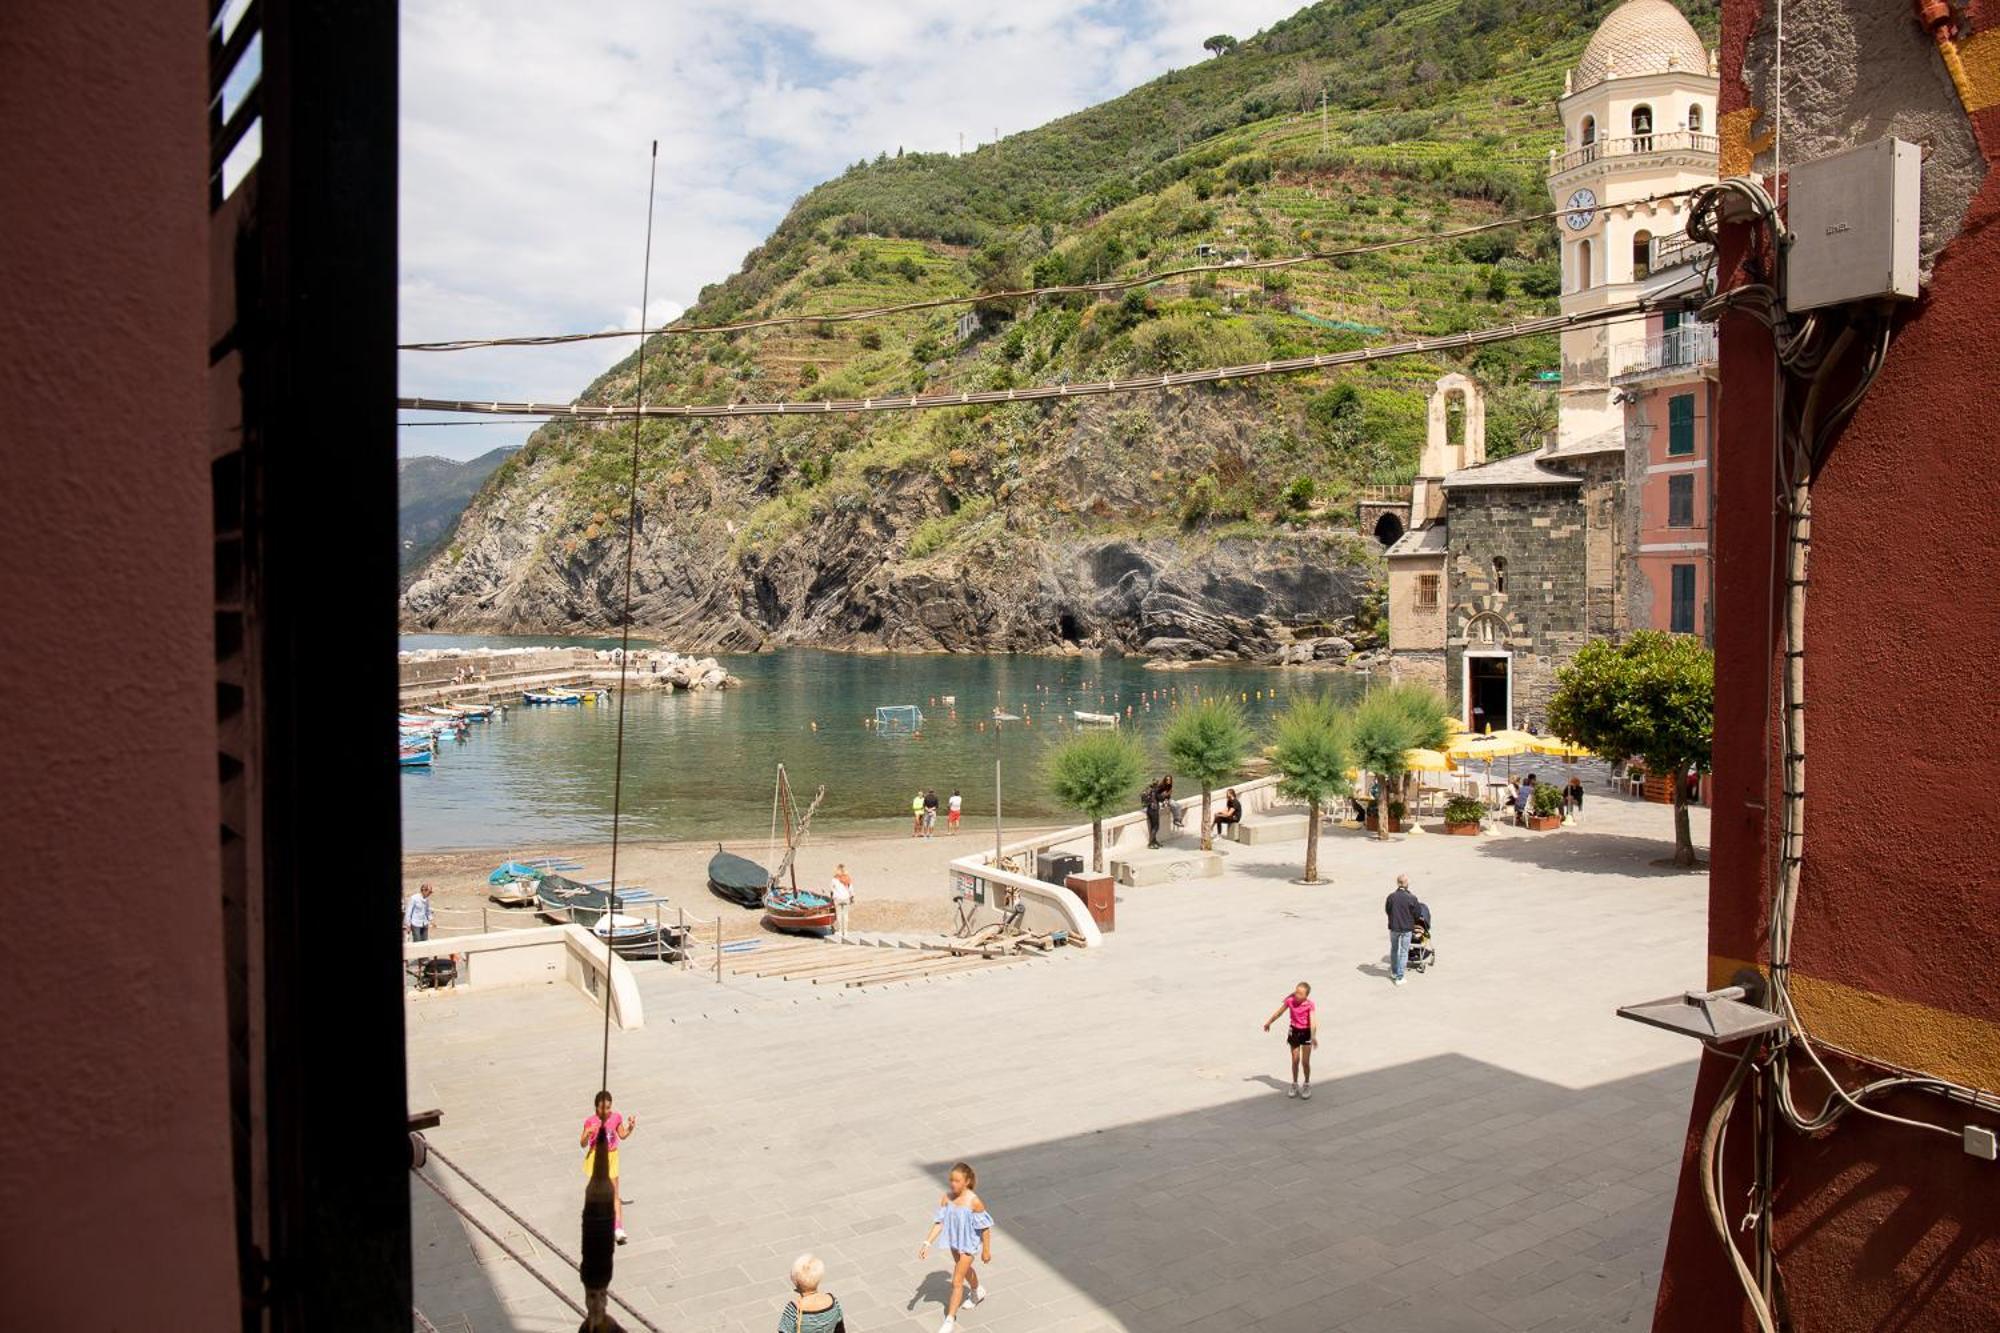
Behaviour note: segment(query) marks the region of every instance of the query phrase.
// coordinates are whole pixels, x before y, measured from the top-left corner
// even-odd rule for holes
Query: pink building
[[[1699,635],[1713,642],[1711,531],[1717,362],[1714,326],[1670,313],[1648,317],[1644,336],[1614,348],[1612,382],[1623,408],[1627,449],[1629,596],[1630,626]],[[1692,256],[1666,252],[1655,257],[1655,273],[1687,263]],[[1679,237],[1653,243],[1662,252]]]

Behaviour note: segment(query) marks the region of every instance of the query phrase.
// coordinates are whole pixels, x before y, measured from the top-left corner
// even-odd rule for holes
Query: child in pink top
[[[1287,1096],[1311,1099],[1311,1052],[1318,1045],[1316,1007],[1310,998],[1311,984],[1302,981],[1297,985],[1263,1026],[1267,1033],[1279,1017],[1289,1014],[1288,1043],[1290,1048],[1292,1081]]]
[[[616,1242],[623,1245],[628,1237],[622,1225],[622,1192],[616,1188],[619,1178],[619,1143],[636,1129],[636,1116],[626,1116],[612,1109],[613,1098],[608,1091],[600,1091],[595,1098],[595,1113],[586,1119],[579,1141],[584,1150],[583,1169],[586,1178],[594,1173],[596,1146],[601,1129],[607,1141],[607,1173],[614,1186],[614,1223]]]

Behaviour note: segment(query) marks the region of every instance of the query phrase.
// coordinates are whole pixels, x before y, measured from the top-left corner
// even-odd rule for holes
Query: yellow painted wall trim
[[[1990,1092],[2000,1092],[2000,1023],[1875,993],[1793,971],[1791,995],[1810,1036],[1887,1065],[1931,1075]],[[1746,968],[1764,974],[1764,966],[1712,954],[1707,965],[1711,989],[1731,985],[1736,974]]]
[[[1988,28],[1957,44],[1966,80],[1965,108],[1969,112],[1977,112],[2000,103],[2000,29]]]

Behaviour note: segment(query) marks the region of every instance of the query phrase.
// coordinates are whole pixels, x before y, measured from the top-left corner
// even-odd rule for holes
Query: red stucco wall
[[[1996,876],[1984,736],[1999,704],[2000,602],[1991,585],[2000,561],[2000,471],[1992,467],[1991,397],[2000,359],[2000,208],[2000,174],[1990,175],[1919,306],[1907,311],[1883,375],[1842,436],[1815,486],[1808,643],[1808,851],[1796,928],[1795,975],[1844,988],[1859,1023],[1899,1035],[1903,1063],[1920,1067],[1937,1058],[1992,1063],[2000,999],[2000,874]],[[1959,1333],[2000,1329],[2000,1168],[1966,1157],[1953,1141],[1851,1116],[1811,1140],[1781,1128],[1776,1151],[1776,1238],[1796,1329],[1819,1333],[1893,1329]],[[1712,960],[1763,959],[1770,853],[1763,811],[1776,808],[1775,749],[1766,750],[1766,687],[1777,667],[1767,610],[1772,568],[1770,342],[1750,320],[1734,319],[1723,329],[1716,535],[1718,691],[1710,935]],[[1704,1333],[1750,1326],[1690,1168],[1683,1170],[1655,1329]],[[1727,0],[1724,30],[1723,113],[1746,103],[1737,74],[1760,0]],[[1953,1127],[2000,1118],[1915,1093],[1879,1102],[1883,1110]],[[1687,1163],[1727,1063],[1709,1056],[1695,1098]],[[1749,1120],[1732,1124],[1731,1222],[1741,1213]],[[1893,99],[1893,90],[1856,88],[1856,98]],[[1819,1105],[1816,1083],[1799,1090],[1808,1111]],[[1851,1084],[1881,1071],[1842,1066]],[[1998,138],[1982,125],[1989,162]]]
[[[22,1329],[224,1329],[238,1323],[228,1144],[218,873],[207,451],[205,435],[205,10],[199,0],[13,0],[0,27],[0,393],[8,405],[0,442],[0,824],[9,892],[0,964],[0,1326]]]

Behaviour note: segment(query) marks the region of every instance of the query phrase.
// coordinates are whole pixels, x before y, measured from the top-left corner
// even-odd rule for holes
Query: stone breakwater
[[[622,672],[628,689],[696,691],[733,688],[742,684],[712,657],[696,657],[658,649],[634,648],[629,662],[621,664],[619,649],[558,648],[502,648],[427,649],[399,652],[399,694],[404,703],[443,702],[458,699],[498,697],[544,687],[570,685],[616,685]]]

